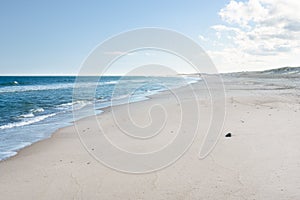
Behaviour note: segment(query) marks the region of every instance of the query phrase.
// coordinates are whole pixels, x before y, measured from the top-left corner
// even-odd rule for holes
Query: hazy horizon
[[[6,77],[7,76],[66,76],[75,77],[79,75],[77,74],[1,74],[0,76]],[[220,72],[220,73],[224,74],[231,73],[248,72],[260,72],[269,70],[273,70],[285,68],[297,68],[300,66],[287,66],[283,67],[275,68],[271,68],[260,70],[243,71],[225,72],[224,73]],[[105,74],[102,76],[123,76],[125,75],[119,74]],[[196,73],[179,73],[177,74],[174,75],[189,75],[198,74]],[[101,76],[96,74],[94,75],[84,75],[88,77],[90,76],[91,77],[95,76],[93,77]],[[129,75],[132,76],[152,76],[150,75]],[[158,76],[159,78],[159,75],[151,75],[154,76]],[[161,77],[163,77],[162,75]],[[167,78],[167,75],[166,76]]]

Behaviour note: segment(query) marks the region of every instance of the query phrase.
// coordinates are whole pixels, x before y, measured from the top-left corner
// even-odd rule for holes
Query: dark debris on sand
[[[227,137],[232,137],[232,134],[230,133],[228,133],[224,136]]]

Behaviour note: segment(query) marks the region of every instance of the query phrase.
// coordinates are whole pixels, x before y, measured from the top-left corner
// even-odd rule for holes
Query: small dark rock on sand
[[[224,136],[227,137],[232,137],[232,134],[230,133],[228,133]]]

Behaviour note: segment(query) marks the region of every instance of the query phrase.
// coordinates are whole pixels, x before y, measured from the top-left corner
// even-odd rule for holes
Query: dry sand
[[[63,128],[58,131],[49,139],[42,141],[22,150],[14,157],[0,163],[0,191],[1,199],[88,199],[163,199],[266,199],[300,199],[300,133],[299,129],[300,105],[298,99],[291,96],[265,95],[251,91],[239,96],[237,92],[228,92],[226,105],[227,115],[223,130],[217,145],[208,157],[202,160],[197,159],[200,146],[204,136],[200,133],[208,127],[201,127],[194,143],[184,156],[171,166],[153,173],[136,175],[117,172],[96,161],[85,149],[79,139],[74,126]],[[133,103],[132,107],[139,116],[137,111],[154,104],[158,103],[176,111],[177,102],[171,99],[169,94],[160,94],[147,101]],[[109,108],[104,113],[98,116],[101,121],[106,132],[115,133],[120,131],[114,124]],[[90,123],[91,119],[87,118],[79,121],[80,127],[79,131],[85,131],[93,137],[93,133],[97,128]],[[209,115],[209,99],[200,97],[202,121],[206,122]],[[122,116],[126,110],[126,106],[116,106],[115,114]],[[191,96],[183,87],[179,92],[186,96],[185,103],[189,104]],[[176,129],[177,123],[168,123],[168,130]],[[230,131],[233,135],[230,139],[223,136]],[[139,119],[144,119],[141,113]]]

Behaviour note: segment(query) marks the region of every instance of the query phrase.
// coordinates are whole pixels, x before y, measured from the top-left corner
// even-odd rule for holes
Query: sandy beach
[[[214,150],[203,160],[198,159],[199,149],[204,136],[201,132],[207,127],[201,126],[194,142],[189,150],[174,164],[164,169],[151,173],[134,175],[113,170],[96,161],[85,149],[81,143],[73,125],[59,130],[49,139],[38,142],[29,147],[22,150],[14,157],[0,163],[0,191],[2,199],[159,199],[289,199],[300,199],[300,153],[299,144],[300,138],[298,120],[300,116],[300,104],[296,96],[281,93],[276,91],[268,95],[254,90],[243,92],[232,89],[234,84],[227,83],[226,88],[226,119],[222,133]],[[133,110],[137,111],[150,105],[159,104],[171,108],[176,112],[177,103],[167,92],[154,96],[149,100],[131,104]],[[118,132],[111,115],[111,108],[107,108],[101,115],[96,117],[103,122],[103,129],[110,133]],[[98,128],[91,126],[89,117],[77,122],[80,132],[85,131],[89,137],[93,138],[93,133]],[[197,101],[201,102],[201,111],[204,122],[209,114],[208,99],[199,95]],[[185,102],[189,104],[191,96],[186,88],[181,88],[177,90],[186,97]],[[114,109],[115,114],[122,116],[126,110],[126,106],[122,105]],[[176,124],[168,123],[169,129],[176,128]],[[194,84],[197,92],[201,93],[201,87]],[[224,136],[228,132],[232,133],[232,137],[228,138]],[[138,117],[143,119],[143,113]]]
[[[300,200],[300,0],[236,0],[190,1],[169,0],[159,1],[37,1],[1,1],[0,16],[0,200]]]

